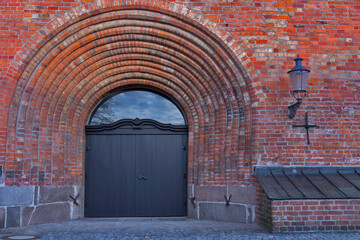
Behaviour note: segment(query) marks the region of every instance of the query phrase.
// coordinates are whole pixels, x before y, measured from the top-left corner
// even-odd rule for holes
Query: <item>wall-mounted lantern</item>
[[[308,93],[306,90],[307,82],[310,71],[302,66],[301,62],[303,59],[299,57],[299,54],[295,60],[294,58],[295,64],[296,64],[294,68],[288,72],[292,85],[292,91],[291,93],[293,96],[297,101],[297,102],[289,106],[288,107],[290,111],[289,114],[289,119],[293,119],[295,115],[297,110]]]

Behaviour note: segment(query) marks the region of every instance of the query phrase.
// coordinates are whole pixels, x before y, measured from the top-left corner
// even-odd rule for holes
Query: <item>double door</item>
[[[187,131],[163,129],[143,122],[141,129],[130,124],[108,130],[104,129],[87,128],[86,149],[85,199],[85,217],[124,217],[139,216],[143,217],[164,216],[186,216],[187,166]]]

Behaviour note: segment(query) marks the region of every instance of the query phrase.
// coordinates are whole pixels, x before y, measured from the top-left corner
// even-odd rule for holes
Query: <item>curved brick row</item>
[[[225,33],[221,32],[211,23],[201,18],[194,21],[177,13],[169,12],[153,7],[146,9],[137,5],[127,5],[103,8],[103,13],[92,12],[86,15],[80,13],[91,10],[95,5],[87,4],[78,9],[79,17],[64,15],[65,23],[61,23],[61,27],[51,30],[62,18],[56,20],[38,33],[48,36],[40,39],[32,51],[28,51],[23,65],[18,64],[21,74],[14,90],[8,117],[7,157],[5,168],[7,185],[48,184],[58,185],[81,183],[84,163],[84,127],[92,110],[101,99],[114,90],[136,87],[150,88],[172,97],[182,108],[187,118],[189,126],[189,182],[200,184],[248,184],[251,167],[249,155],[251,138],[251,105],[246,73],[238,62],[242,52]],[[194,17],[191,12],[186,12],[190,18]]]

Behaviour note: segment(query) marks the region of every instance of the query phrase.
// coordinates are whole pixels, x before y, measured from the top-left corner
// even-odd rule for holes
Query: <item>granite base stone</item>
[[[9,227],[16,227],[20,226],[20,207],[8,207],[7,210],[7,219],[6,226]]]
[[[193,185],[189,190],[189,196],[194,195],[196,201],[202,201],[221,202],[225,201],[224,196],[231,196],[231,202],[238,203],[256,205],[256,188],[253,186],[207,186]]]
[[[1,187],[0,190],[0,206],[14,206],[29,205],[33,203],[34,197],[34,187],[32,186],[22,186],[20,187],[16,186],[12,186],[10,187]]]
[[[56,222],[61,221],[65,221],[70,220],[70,208],[69,203],[56,203],[58,204],[41,205],[37,207],[33,211],[31,219],[29,219],[28,224],[29,225],[34,225],[44,223]]]
[[[0,208],[0,229],[4,228],[5,226],[5,213],[6,209],[4,208]]]
[[[69,200],[69,196],[74,194],[74,187],[72,186],[62,186],[58,187],[50,186],[40,186],[39,189],[39,203],[45,203],[62,202],[67,201]]]
[[[207,201],[220,202],[224,201],[224,194],[226,197],[227,193],[227,189],[226,186],[203,186],[195,185],[194,188],[194,192],[196,201]]]
[[[200,219],[203,220],[212,220],[232,222],[243,223],[252,223],[252,216],[251,211],[247,211],[247,210],[246,206],[240,205],[232,205],[226,206],[225,204],[209,203],[200,203],[199,206],[199,211]]]
[[[22,187],[8,187],[0,188],[0,193],[7,193],[6,197],[2,196],[0,203],[9,205],[0,206],[0,228],[4,228],[31,225],[84,218],[84,194],[82,186],[24,186]],[[188,218],[193,219],[216,220],[243,223],[253,223],[253,189],[250,187],[234,186],[211,186],[189,185]],[[229,207],[226,205],[225,196],[232,196]],[[75,197],[79,195],[76,205],[70,197]],[[194,202],[190,202],[193,195],[195,198]]]
[[[35,207],[25,207],[22,211],[22,221],[21,225],[24,226],[29,225],[30,223],[31,218],[34,211]]]
[[[14,186],[9,187],[0,187],[0,228],[9,228],[21,226],[31,225],[75,219],[80,219],[83,215],[83,202],[82,200],[83,190],[82,186],[24,186],[20,187]],[[77,202],[78,206],[74,203],[70,196],[74,197],[78,195],[80,194],[79,200]]]
[[[242,223],[253,223],[255,219],[254,213],[256,201],[256,188],[249,186],[212,186],[190,185],[188,195],[190,196],[188,202],[188,218],[192,219],[213,220]],[[225,198],[230,199],[229,206],[227,206]],[[195,197],[193,202],[190,200]]]

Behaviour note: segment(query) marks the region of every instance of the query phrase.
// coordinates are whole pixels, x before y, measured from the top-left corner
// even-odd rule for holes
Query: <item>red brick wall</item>
[[[174,4],[159,1],[156,7],[151,6],[152,1],[144,1],[139,6],[130,2],[126,4],[114,3],[91,3],[71,10],[54,21],[38,32],[21,50],[12,63],[4,79],[2,86],[12,98],[5,98],[3,104],[3,116],[6,133],[2,152],[6,153],[6,157],[3,161],[7,185],[49,185],[78,184],[82,181],[84,158],[84,127],[90,113],[97,103],[113,90],[121,88],[142,87],[150,88],[171,96],[184,110],[189,124],[189,183],[212,185],[231,185],[249,184],[251,168],[250,155],[251,123],[251,99],[248,94],[256,89],[249,80],[250,68],[244,69],[243,64],[246,57],[242,49],[224,32],[216,28],[214,24],[198,14]]]
[[[207,33],[222,37],[224,52],[233,53],[229,61],[239,66],[245,77],[238,73],[228,77],[228,84],[239,87],[230,93],[238,103],[225,103],[215,118],[209,113],[211,123],[221,126],[218,130],[214,127],[209,135],[200,132],[190,140],[194,145],[190,152],[196,161],[190,162],[193,182],[197,184],[233,185],[250,184],[252,165],[358,165],[360,161],[359,143],[360,133],[360,107],[359,103],[360,81],[360,1],[284,1],[280,0],[266,1],[242,1],[227,2],[177,1],[175,5],[155,1],[168,15],[177,10],[179,5],[183,5],[194,11],[177,14],[193,16],[190,24],[206,24],[209,18],[224,30],[213,30]],[[76,11],[81,12],[78,5],[85,6],[85,1],[1,1],[0,15],[0,165],[6,165],[5,172],[10,174],[6,184],[68,184],[81,181],[83,166],[83,126],[92,106],[110,90],[118,86],[113,85],[96,93],[91,92],[84,93],[85,98],[73,103],[69,100],[61,103],[61,95],[56,95],[54,102],[47,102],[45,94],[53,94],[58,85],[52,85],[40,75],[31,73],[38,66],[32,56],[40,50],[46,53],[49,49],[38,49],[60,32],[61,28],[77,17],[73,15],[61,15],[61,21],[55,21],[40,31],[43,26],[62,14],[78,7]],[[304,59],[304,65],[311,70],[308,90],[310,94],[304,101],[295,118],[291,121],[287,116],[287,106],[294,101],[290,94],[291,87],[286,72],[294,66],[292,60],[298,52]],[[189,102],[182,104],[183,108],[193,108],[203,113],[192,119],[202,122],[199,127],[206,131],[207,116],[201,101],[208,102],[208,112],[213,113],[211,105],[216,106],[216,93],[209,99],[192,99],[194,107]],[[304,129],[293,129],[290,125],[302,123],[305,111],[309,112],[309,122],[319,125],[320,129],[310,130],[311,145],[306,144]],[[241,105],[245,106],[246,120],[226,125],[226,111],[241,110]],[[154,87],[174,96],[176,91],[165,86]],[[16,111],[21,102],[29,111]],[[218,76],[222,76],[221,62],[224,58],[214,62],[220,66]],[[216,138],[220,137],[212,147],[207,140]],[[87,106],[81,108],[70,108],[81,102]],[[214,152],[208,152],[204,146],[211,146]],[[33,65],[28,73],[26,68],[28,62]],[[31,102],[36,96],[40,96],[41,100]],[[244,133],[246,137],[236,138],[240,133]],[[65,108],[55,109],[58,103]],[[63,58],[70,52],[63,51]],[[252,141],[251,154],[249,141]],[[227,71],[237,72],[235,68]],[[243,87],[246,82],[250,88]],[[226,90],[218,88],[219,93]],[[251,134],[249,127],[253,123]],[[43,71],[44,65],[38,68]],[[39,108],[44,110],[40,115]],[[92,14],[99,13],[95,9]]]
[[[351,199],[337,200],[332,199],[330,200],[293,200],[279,201],[281,200],[272,201],[272,208],[271,206],[272,214],[273,230],[274,232],[297,231],[328,231],[351,230],[360,230],[360,200],[356,199],[352,200]]]

